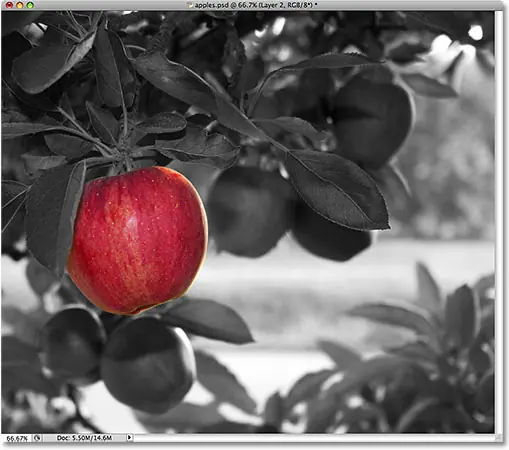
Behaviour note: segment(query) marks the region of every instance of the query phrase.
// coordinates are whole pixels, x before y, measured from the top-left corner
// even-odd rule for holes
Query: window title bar
[[[17,11],[30,10],[49,11],[74,10],[78,11],[105,10],[158,10],[165,11],[172,10],[176,11],[191,10],[226,10],[230,11],[259,10],[373,10],[381,11],[386,10],[418,10],[425,11],[456,10],[473,11],[477,10],[488,11],[504,10],[504,5],[502,1],[489,0],[479,1],[442,1],[438,0],[422,2],[411,1],[390,1],[358,0],[349,2],[336,0],[285,1],[273,0],[232,0],[153,0],[142,3],[128,0],[71,0],[43,0],[9,1],[1,0],[2,10]]]

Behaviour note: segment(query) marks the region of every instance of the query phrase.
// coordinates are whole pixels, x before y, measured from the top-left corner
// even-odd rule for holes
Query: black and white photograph
[[[319,2],[186,1],[176,10],[116,10],[110,2],[93,11],[44,9],[35,1],[2,1],[1,280],[1,430],[4,442],[183,442],[188,439],[224,441],[279,442],[319,439],[406,442],[425,434],[424,441],[494,442],[502,438],[498,371],[501,347],[498,308],[498,262],[497,157],[502,149],[496,132],[500,51],[498,10],[385,10],[324,9]]]

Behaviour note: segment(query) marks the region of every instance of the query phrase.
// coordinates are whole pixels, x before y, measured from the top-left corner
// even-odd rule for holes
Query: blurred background
[[[494,76],[479,60],[473,46],[453,44],[447,36],[434,36],[429,53],[417,62],[429,74],[438,73],[462,52],[464,53],[449,81],[460,96],[444,99],[413,95],[416,109],[416,124],[409,138],[397,157],[397,165],[407,180],[412,193],[411,202],[390,204],[391,229],[380,233],[376,244],[346,264],[336,263],[310,255],[287,235],[269,254],[257,259],[248,259],[215,252],[213,241],[204,265],[188,296],[217,300],[234,308],[251,327],[256,343],[241,347],[195,338],[196,345],[211,351],[242,381],[253,398],[261,402],[277,389],[285,389],[305,372],[329,367],[332,362],[315,348],[318,340],[333,340],[367,354],[375,352],[383,346],[400,344],[407,335],[392,328],[345,316],[345,311],[355,305],[367,302],[392,300],[415,302],[417,286],[415,264],[420,261],[425,263],[445,292],[449,292],[461,284],[473,282],[495,270]],[[283,17],[243,38],[247,51],[262,55],[266,68],[275,68],[303,60],[302,48],[308,45],[309,36],[301,36],[305,19]],[[5,334],[19,317],[15,310],[28,311],[37,308],[39,300],[28,284],[25,274],[27,260],[15,261],[2,254],[2,329]],[[85,407],[106,432],[140,432],[146,429],[128,408],[115,401],[99,383],[84,390]],[[198,188],[205,192],[216,169],[180,164],[184,173],[191,173]],[[211,398],[197,385],[189,395],[188,402],[204,404]],[[470,35],[474,39],[482,38],[482,27],[472,27]],[[27,334],[31,330],[30,315],[25,316]],[[3,172],[9,162],[3,150]]]

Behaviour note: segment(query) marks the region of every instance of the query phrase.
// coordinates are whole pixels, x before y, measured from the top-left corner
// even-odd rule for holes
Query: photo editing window
[[[184,0],[117,1],[1,0],[1,192],[2,196],[1,271],[1,435],[4,444],[143,443],[404,443],[503,442],[503,141],[503,30],[508,31],[503,2],[496,1]]]

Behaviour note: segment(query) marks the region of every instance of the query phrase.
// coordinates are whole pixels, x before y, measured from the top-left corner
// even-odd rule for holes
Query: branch
[[[99,434],[104,434],[106,433],[92,423],[90,420],[83,416],[79,404],[79,400],[76,394],[76,387],[68,384],[68,396],[70,400],[74,403],[76,411],[74,416],[69,419],[64,423],[64,427],[72,425],[77,423],[88,429],[94,433]]]
[[[155,52],[160,51],[166,54],[172,42],[173,34],[177,27],[194,20],[197,14],[187,11],[175,11],[171,12],[168,12],[160,27],[158,32],[152,37],[148,46],[147,52]]]

